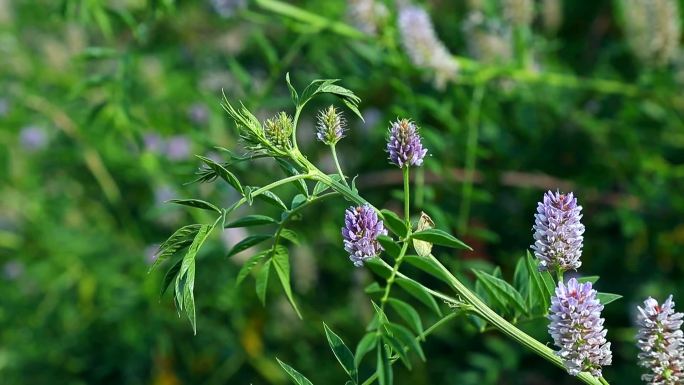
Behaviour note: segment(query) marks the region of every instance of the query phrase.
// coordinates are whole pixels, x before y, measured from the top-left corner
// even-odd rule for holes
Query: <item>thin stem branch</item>
[[[410,182],[409,177],[410,179],[409,172],[409,167],[407,164],[403,169],[403,176],[404,198],[404,218],[408,228],[410,228],[410,188],[409,184]]]
[[[461,235],[465,235],[467,231],[469,219],[473,188],[478,146],[479,128],[479,118],[482,101],[484,96],[486,83],[482,82],[474,88],[469,111],[468,122],[468,130],[466,146],[465,175],[462,187],[462,198],[459,213],[458,228]]]
[[[335,144],[331,144],[330,147],[331,151],[337,171],[339,175],[345,186],[349,186],[347,181],[342,170],[337,156]]]
[[[405,241],[403,245],[399,255],[396,260],[391,273],[387,280],[387,284],[382,298],[381,299],[381,303],[380,308],[384,310],[384,307],[389,298],[390,291],[398,273],[399,268],[402,262],[408,247],[408,241]]]
[[[258,189],[251,193],[251,197],[253,198],[279,186],[298,180],[303,179],[314,179],[314,174],[310,173],[304,174],[299,174],[288,177],[269,184]],[[230,213],[247,202],[247,198],[243,197],[229,208],[228,210]]]

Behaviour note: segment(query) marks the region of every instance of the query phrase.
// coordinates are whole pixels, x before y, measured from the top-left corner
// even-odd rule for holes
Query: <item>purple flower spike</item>
[[[675,312],[671,294],[666,301],[661,305],[654,299],[650,297],[644,301],[644,307],[638,307],[637,323],[639,327],[637,337],[637,346],[641,351],[638,356],[640,365],[649,369],[649,373],[641,375],[642,380],[649,384],[674,385],[684,383],[684,337],[681,328],[683,321],[684,314]]]
[[[538,203],[537,211],[533,228],[535,242],[531,247],[539,261],[539,271],[555,271],[559,269],[565,271],[579,268],[581,264],[580,258],[582,253],[584,226],[580,221],[582,217],[581,213],[582,207],[577,204],[577,200],[572,193],[565,194],[548,192],[544,194],[543,201]]]
[[[422,165],[423,159],[427,153],[427,149],[423,148],[417,126],[409,120],[405,119],[401,119],[391,124],[387,146],[387,150],[390,162],[401,168],[406,167]]]
[[[610,349],[610,343],[606,341],[607,330],[603,328],[604,320],[601,316],[602,306],[596,297],[597,293],[590,282],[580,284],[574,277],[568,281],[567,286],[560,281],[551,300],[548,330],[555,343],[561,350],[555,353],[562,359],[569,374],[575,376],[584,371],[590,372],[594,376],[599,378],[602,374],[602,367],[611,364],[612,356]]]
[[[355,266],[359,267],[363,266],[364,262],[378,255],[383,249],[376,238],[381,235],[387,235],[387,231],[384,226],[383,222],[379,220],[376,212],[370,205],[366,204],[358,207],[351,207],[345,211],[345,227],[342,228],[342,234],[344,241],[344,248],[350,254],[349,257]]]

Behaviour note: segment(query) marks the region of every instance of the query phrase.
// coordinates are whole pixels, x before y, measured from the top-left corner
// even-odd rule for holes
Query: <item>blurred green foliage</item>
[[[300,0],[291,8],[274,1],[74,0],[0,1],[0,262],[0,376],[3,384],[251,384],[284,384],[288,382],[275,361],[276,355],[319,384],[341,383],[344,377],[326,343],[322,319],[353,347],[373,312],[362,288],[372,280],[369,271],[353,268],[342,249],[339,234],[345,202],[329,199],[296,223],[304,242],[293,250],[293,284],[304,319],[299,320],[275,285],[265,308],[260,305],[250,281],[236,289],[234,279],[247,254],[225,259],[226,250],[248,234],[237,228],[211,239],[198,258],[196,290],[199,331],[195,337],[185,320],[177,317],[171,298],[158,299],[163,273],[146,274],[156,246],[181,224],[210,221],[205,214],[162,203],[171,198],[201,197],[230,204],[237,198],[227,185],[186,185],[200,163],[192,154],[221,158],[214,145],[240,151],[234,128],[219,106],[221,91],[248,106],[264,120],[290,104],[285,72],[299,88],[316,78],[339,78],[361,98],[365,124],[349,114],[350,134],[338,146],[341,162],[367,198],[392,209],[401,206],[401,175],[386,167],[384,148],[387,122],[399,116],[413,118],[422,128],[431,156],[417,182],[417,203],[443,228],[451,228],[476,251],[450,254],[450,268],[471,279],[470,268],[501,267],[510,280],[515,263],[531,242],[532,212],[545,189],[574,190],[584,208],[585,242],[582,273],[602,276],[598,289],[626,296],[605,310],[615,363],[604,371],[612,383],[637,383],[640,371],[636,364],[632,325],[635,305],[647,296],[683,298],[684,246],[684,140],[684,59],[658,67],[640,62],[629,48],[616,2],[561,2],[562,22],[554,29],[545,28],[543,1],[535,2],[538,16],[515,55],[531,57],[528,65],[512,60],[491,64],[473,56],[464,27],[470,1],[424,1],[446,46],[461,59],[462,74],[443,90],[438,90],[401,50],[393,20],[393,2],[386,1],[391,15],[378,37],[366,36],[344,23],[346,2]],[[575,383],[571,379],[495,332],[480,333],[461,318],[435,334],[424,347],[429,363],[415,362],[412,373],[397,369],[397,383],[520,384]],[[301,118],[302,152],[331,172],[335,168],[324,147],[313,142],[315,105]],[[549,341],[544,320],[520,326],[542,341]],[[234,171],[255,185],[271,179],[244,166]],[[277,165],[267,163],[260,169],[281,174]],[[486,15],[502,12],[487,2]]]

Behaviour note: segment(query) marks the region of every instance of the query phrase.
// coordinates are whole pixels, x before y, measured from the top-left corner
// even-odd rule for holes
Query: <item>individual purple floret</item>
[[[389,135],[387,143],[387,150],[390,162],[401,168],[405,167],[422,165],[423,159],[427,153],[427,149],[423,148],[417,126],[409,120],[402,119],[392,123],[389,131]]]
[[[345,250],[351,255],[349,257],[356,267],[362,267],[365,261],[377,256],[383,249],[376,238],[381,235],[387,235],[387,231],[384,226],[383,222],[379,220],[376,211],[368,204],[357,207],[351,207],[345,211],[345,225],[342,229]]]
[[[320,111],[318,116],[316,137],[320,141],[328,145],[335,145],[339,140],[345,136],[346,122],[341,113],[335,109],[332,105],[325,110]]]
[[[535,242],[531,247],[539,261],[539,271],[555,271],[559,269],[564,271],[576,269],[581,266],[580,258],[582,253],[584,226],[580,221],[582,217],[581,213],[582,207],[577,204],[577,200],[572,193],[564,194],[549,191],[544,194],[543,201],[538,203],[537,211],[533,228]]]
[[[561,350],[555,353],[562,359],[569,374],[575,376],[584,371],[591,373],[594,377],[602,377],[602,367],[611,364],[612,356],[610,349],[610,343],[606,341],[607,330],[603,328],[604,320],[601,316],[602,306],[596,297],[597,293],[590,282],[580,284],[575,278],[571,278],[566,285],[560,281],[551,300],[548,330],[555,343]]]
[[[639,328],[637,336],[637,346],[641,351],[638,355],[640,365],[649,369],[649,373],[641,375],[642,380],[649,384],[672,385],[684,383],[684,337],[681,328],[683,321],[684,314],[675,312],[671,294],[666,301],[661,305],[654,299],[650,297],[644,301],[644,307],[638,307],[637,323]]]

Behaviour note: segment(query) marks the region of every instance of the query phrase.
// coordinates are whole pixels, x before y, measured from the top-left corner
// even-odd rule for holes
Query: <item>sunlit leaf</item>
[[[269,252],[269,250],[266,250],[252,256],[244,263],[239,272],[236,281],[236,286],[240,285],[242,282],[249,274],[253,269]]]
[[[241,252],[250,248],[268,239],[272,238],[272,235],[263,234],[253,235],[246,238],[237,243],[227,254],[227,257],[230,257]]]
[[[314,385],[307,378],[297,371],[288,365],[276,358],[277,361],[284,370],[297,385]]]
[[[202,200],[196,199],[172,199],[167,202],[183,205],[202,209],[216,212],[221,213],[220,209],[214,205],[208,202]]]

